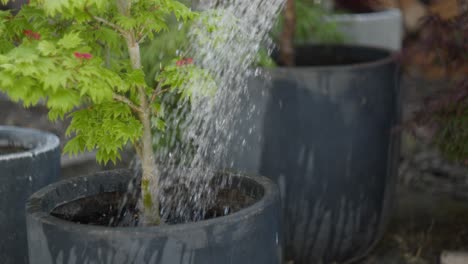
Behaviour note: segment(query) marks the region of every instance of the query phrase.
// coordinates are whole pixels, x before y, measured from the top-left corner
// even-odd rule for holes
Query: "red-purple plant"
[[[457,16],[446,21],[436,14],[432,14],[425,17],[422,22],[422,30],[420,33],[421,42],[418,48],[425,53],[434,55],[432,63],[437,64],[445,69],[446,79],[455,79],[455,85],[450,89],[427,99],[422,110],[417,113],[414,121],[420,124],[430,124],[435,125],[437,129],[434,141],[446,156],[455,160],[468,164],[468,77],[464,77],[457,79],[450,76],[468,65],[468,12],[462,12]]]

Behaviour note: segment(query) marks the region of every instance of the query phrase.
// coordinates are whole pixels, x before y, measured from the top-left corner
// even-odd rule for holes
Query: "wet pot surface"
[[[27,216],[30,264],[50,263],[61,264],[83,263],[88,264],[106,263],[119,264],[129,263],[186,264],[251,263],[268,264],[282,264],[279,192],[267,178],[236,175],[232,179],[239,179],[237,187],[221,191],[206,220],[195,222],[180,223],[178,219],[171,219],[165,224],[157,226],[135,226],[138,215],[134,200],[127,210],[132,213],[132,219],[126,224],[119,223],[114,228],[113,218],[118,217],[118,202],[127,189],[129,183],[132,179],[128,171],[110,171],[87,176],[68,179],[44,188],[33,195],[27,204]],[[224,213],[230,214],[220,217],[213,217]]]
[[[398,158],[399,134],[393,130],[399,119],[399,71],[391,52],[383,49],[356,46],[319,45],[298,47],[296,55],[297,67],[279,67],[268,71],[269,81],[253,77],[243,103],[246,110],[239,115],[239,119],[249,115],[253,117],[243,123],[232,143],[234,168],[267,176],[276,181],[281,191],[285,232],[286,256],[296,264],[323,263],[345,263],[364,256],[381,235],[388,219],[393,199]],[[244,149],[236,148],[245,140]],[[251,111],[251,105],[256,105],[255,111]],[[252,134],[250,128],[259,128]]]
[[[344,263],[363,256],[380,237],[386,224],[394,193],[398,147],[398,134],[391,131],[398,121],[398,70],[390,52],[386,50],[351,46],[304,46],[297,49],[297,68],[279,68],[274,73],[264,120],[264,138],[260,173],[271,176],[280,186],[284,202],[284,213],[286,228],[287,256],[298,264],[319,263]]]
[[[27,247],[25,214],[24,205],[29,195],[48,184],[54,181],[59,177],[60,167],[60,152],[59,139],[54,135],[36,130],[9,126],[0,126],[0,233],[2,236],[0,240],[0,262],[3,264],[23,264],[27,263]]]

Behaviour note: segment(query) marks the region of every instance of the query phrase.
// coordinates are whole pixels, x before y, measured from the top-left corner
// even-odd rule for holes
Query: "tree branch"
[[[96,16],[93,15],[89,13],[92,17],[93,19],[106,25],[112,28],[120,33],[125,36],[128,34],[126,31],[117,25],[103,18]]]
[[[113,99],[119,102],[125,103],[126,104],[134,111],[140,113],[144,111],[127,98],[123,96],[116,94],[114,94],[113,97]]]
[[[141,36],[137,42],[140,44],[144,41],[148,34],[143,34],[145,35]]]
[[[85,11],[89,16],[95,20],[104,24],[112,28],[121,34],[125,37],[125,36],[129,33],[116,24],[109,21],[101,17],[93,15],[88,9],[89,8],[85,7]]]
[[[296,19],[295,0],[287,0],[285,5],[284,12],[284,21],[283,30],[281,34],[280,45],[281,52],[280,57],[281,62],[286,66],[293,66],[295,63],[294,37],[294,35],[296,28]]]
[[[165,88],[167,89],[163,89],[159,91],[155,91],[152,96],[151,98],[151,102],[153,102],[156,98],[158,96],[170,90],[170,88]]]
[[[170,88],[162,89],[162,83],[165,81],[161,80],[158,84],[157,86],[152,94],[150,101],[151,103],[154,102],[154,101],[158,95],[160,95],[165,92],[169,90],[170,90]]]

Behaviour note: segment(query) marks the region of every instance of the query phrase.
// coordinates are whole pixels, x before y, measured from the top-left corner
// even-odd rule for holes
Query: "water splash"
[[[225,0],[221,1],[200,1],[197,9],[208,10],[199,23],[190,30],[191,47],[189,52],[198,66],[208,70],[217,83],[217,93],[213,96],[194,96],[190,103],[180,105],[169,120],[171,127],[177,127],[181,135],[179,141],[184,143],[170,149],[158,150],[164,166],[159,168],[161,175],[161,217],[167,221],[180,222],[203,220],[208,209],[212,205],[217,192],[232,181],[228,176],[213,184],[217,171],[221,168],[231,167],[232,163],[229,159],[230,153],[245,147],[246,141],[236,134],[236,127],[240,127],[256,110],[256,105],[249,105],[247,110],[241,108],[246,107],[241,98],[247,96],[247,84],[249,77],[260,75],[260,70],[254,67],[261,46],[272,46],[267,36],[275,22],[284,0],[240,0],[236,1]],[[191,82],[191,90],[202,90],[206,83],[200,82]],[[255,133],[255,127],[249,127],[249,133]],[[168,140],[176,142],[176,134]],[[239,118],[241,111],[248,114]],[[229,208],[225,208],[225,213],[229,213]]]

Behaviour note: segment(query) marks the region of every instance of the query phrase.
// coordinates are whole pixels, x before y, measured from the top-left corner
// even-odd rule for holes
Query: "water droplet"
[[[162,140],[175,147],[158,147],[158,157],[180,164],[185,164],[192,169],[188,171],[172,168],[166,173],[172,177],[162,177],[161,186],[181,186],[180,190],[175,191],[171,194],[161,194],[161,212],[166,215],[175,211],[174,219],[202,219],[206,213],[207,207],[215,198],[218,186],[214,187],[209,183],[215,175],[214,170],[222,163],[226,164],[235,162],[224,160],[233,144],[237,147],[239,141],[243,148],[247,143],[243,135],[233,134],[236,127],[244,127],[249,118],[254,117],[258,108],[255,104],[246,105],[244,99],[249,96],[248,81],[250,77],[264,75],[261,68],[251,68],[257,60],[258,51],[265,42],[269,51],[273,48],[273,42],[267,37],[275,21],[283,0],[251,0],[247,1],[224,1],[223,11],[220,16],[209,18],[209,24],[214,24],[218,26],[214,32],[205,23],[190,33],[190,46],[195,64],[206,70],[216,82],[214,95],[206,96],[201,92],[214,85],[209,81],[199,80],[187,83],[187,87],[179,87],[180,90],[189,89],[193,94],[191,100],[185,104],[180,104],[169,114],[166,121],[167,127],[177,128],[177,132]],[[132,164],[136,171],[140,170],[141,163],[137,161]],[[233,180],[228,176],[221,184],[229,184]],[[175,55],[180,56],[185,51],[177,50]],[[248,129],[249,134],[253,134],[254,126]],[[224,214],[229,213],[229,208],[224,208]],[[182,30],[182,23],[177,27]],[[262,89],[262,96],[267,94]]]
[[[262,72],[263,71],[259,68],[256,68],[254,74],[254,76],[260,76]]]

